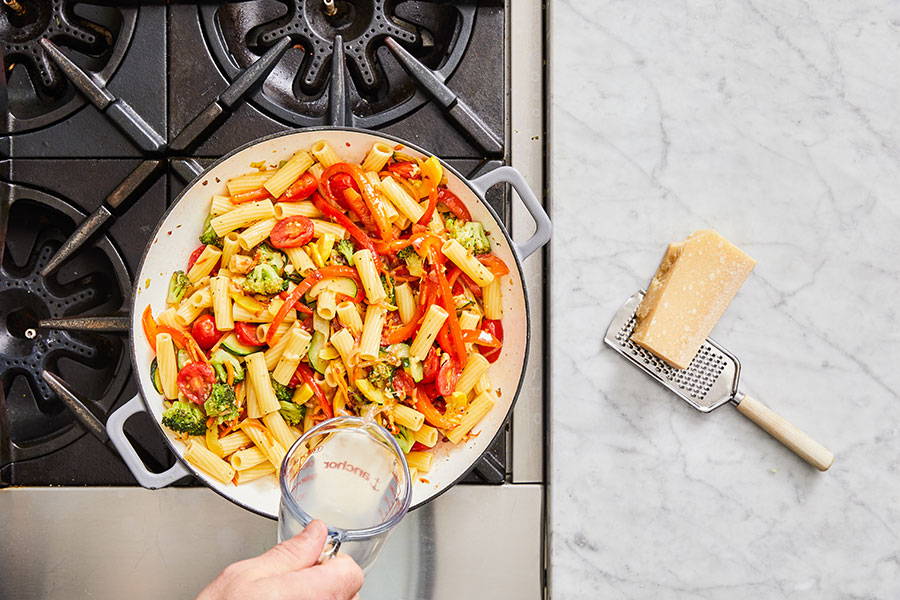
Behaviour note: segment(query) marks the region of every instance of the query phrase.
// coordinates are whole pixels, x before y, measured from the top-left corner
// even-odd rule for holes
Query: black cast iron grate
[[[60,199],[26,187],[1,184],[0,192],[11,197],[7,219],[3,258],[0,268],[0,370],[3,438],[8,439],[8,447],[0,449],[0,467],[11,461],[44,455],[69,443],[85,432],[74,425],[75,419],[41,377],[43,369],[59,374],[81,398],[100,399],[100,410],[106,411],[121,391],[130,370],[124,340],[113,336],[40,328],[39,320],[77,315],[110,313],[121,309],[131,290],[125,264],[109,240],[103,238],[86,248],[50,277],[41,277],[40,271],[83,215]]]
[[[388,36],[401,43],[419,60],[445,78],[450,76],[461,60],[472,32],[476,8],[475,3],[444,3],[435,1],[357,0],[335,0],[335,16],[327,16],[323,0],[256,0],[247,2],[201,6],[204,35],[220,66],[231,80],[280,38],[288,36],[294,43],[267,79],[261,91],[254,96],[254,103],[270,114],[302,127],[329,123],[329,80],[333,78],[331,57],[334,52],[334,38],[339,35],[343,41],[344,68],[349,76],[348,103],[356,126],[371,128],[396,120],[414,111],[428,99],[383,44]]]
[[[83,101],[75,92],[62,72],[50,59],[39,43],[44,37],[67,49],[82,67],[95,74],[101,82],[105,82],[120,64],[129,43],[137,15],[136,9],[111,5],[102,6],[65,0],[17,0],[0,4],[0,47],[3,53],[8,84],[8,115],[3,124],[3,131],[8,132],[28,130],[44,126],[69,115],[83,105]]]

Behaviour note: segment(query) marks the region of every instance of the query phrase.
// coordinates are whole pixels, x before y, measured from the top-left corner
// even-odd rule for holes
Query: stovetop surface
[[[120,7],[62,2],[27,3],[47,9],[23,17],[0,11],[0,34],[9,90],[9,111],[0,140],[0,228],[6,223],[0,279],[0,486],[83,485],[136,485],[115,452],[87,433],[40,376],[43,369],[59,375],[100,420],[138,392],[127,352],[127,334],[42,330],[36,323],[41,318],[120,314],[126,309],[133,276],[153,228],[186,183],[173,165],[193,157],[203,166],[237,146],[264,135],[294,127],[340,121],[390,133],[429,149],[469,176],[492,169],[508,159],[507,147],[485,148],[484,128],[503,141],[508,127],[503,2],[344,2],[350,12],[338,21],[307,15],[306,2],[257,1],[232,4],[138,4]],[[267,77],[227,107],[219,118],[179,151],[148,147],[134,118],[118,119],[123,104],[148,128],[170,142],[253,62],[286,35],[292,42]],[[142,160],[153,157],[163,161],[162,177],[150,177],[115,213],[108,225],[48,278],[38,272],[76,227]],[[175,461],[150,417],[139,415],[126,428],[149,467],[161,469]],[[45,48],[32,42],[45,35],[112,100],[107,105],[87,103]],[[502,483],[509,474],[508,440],[503,436],[465,480],[471,483]],[[386,29],[445,86],[427,93],[406,72],[395,54],[380,42]],[[336,32],[344,36],[343,89],[333,86],[330,40]],[[509,225],[509,195],[494,189],[487,199]],[[464,104],[479,118],[477,122],[447,113]],[[340,118],[332,108],[340,99]]]

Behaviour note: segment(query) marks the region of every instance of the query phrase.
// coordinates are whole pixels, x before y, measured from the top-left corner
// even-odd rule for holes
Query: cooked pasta
[[[295,181],[315,162],[309,151],[303,150],[297,152],[280,167],[263,185],[273,198],[279,198],[291,184]]]
[[[256,445],[248,448],[236,451],[230,456],[229,461],[233,468],[239,471],[248,469],[267,461],[266,456]],[[241,433],[249,440],[249,438],[242,431]]]
[[[195,283],[210,273],[218,263],[222,253],[219,249],[211,245],[206,245],[196,260],[187,273],[188,280],[192,283]]]
[[[375,143],[366,156],[361,166],[364,171],[368,171],[379,172],[393,155],[393,148],[385,143]]]
[[[177,374],[178,369],[174,344],[172,337],[169,333],[157,333],[155,340],[159,377],[163,395],[168,399],[178,399]]]
[[[379,350],[386,311],[385,307],[381,305],[370,304],[367,308],[358,350],[360,358],[364,360],[374,360],[378,358]]]
[[[242,231],[238,236],[239,244],[243,250],[249,250],[255,247],[268,238],[277,221],[274,217],[256,222]]]
[[[286,449],[275,439],[271,432],[259,423],[259,421],[251,418],[245,420],[239,425],[241,429],[251,440],[254,444],[266,457],[266,458],[276,470],[280,469],[281,463],[286,453]]]
[[[340,160],[336,152],[327,141],[321,140],[314,143],[311,148],[312,154],[323,167],[327,168],[339,162]]]
[[[242,470],[236,471],[234,478],[234,484],[239,485],[253,481],[267,476],[274,475],[276,472],[275,468],[269,463],[264,463]]]
[[[229,195],[232,196],[243,193],[256,190],[263,186],[271,177],[273,173],[272,171],[259,171],[242,175],[228,180],[226,186]]]
[[[459,443],[484,416],[488,414],[493,407],[494,402],[489,393],[485,392],[476,397],[470,405],[467,411],[462,417],[459,424],[447,433],[447,438],[454,443]]]
[[[445,320],[448,318],[449,314],[444,308],[436,304],[432,304],[429,308],[424,317],[417,333],[409,350],[410,356],[420,361],[425,359],[435,340]]]
[[[234,324],[232,300],[229,293],[230,283],[229,279],[224,276],[217,276],[210,279],[210,287],[212,294],[212,306],[216,329],[224,331],[234,329]]]
[[[266,199],[245,204],[235,209],[215,217],[210,220],[210,225],[218,236],[223,236],[237,229],[245,228],[257,221],[274,217],[274,207],[271,200]]]
[[[500,397],[490,380],[490,366],[502,353],[502,286],[509,268],[494,254],[482,224],[472,220],[464,203],[446,187],[440,160],[409,159],[388,144],[374,144],[361,164],[341,162],[340,148],[319,140],[309,148],[299,148],[276,169],[252,170],[210,188],[208,221],[201,248],[184,269],[173,274],[165,305],[145,309],[141,323],[156,354],[150,376],[166,407],[161,421],[185,446],[185,460],[219,482],[238,485],[265,477],[274,482],[286,451],[302,432],[336,414],[369,414],[395,435],[406,453],[411,473],[424,474],[431,470],[435,448],[465,442]],[[344,179],[341,196],[332,189],[339,173]]]
[[[386,198],[394,205],[397,210],[412,222],[416,222],[423,216],[425,211],[417,201],[411,197],[406,190],[390,176],[381,179],[380,189]]]
[[[300,202],[280,202],[275,205],[274,210],[275,218],[279,220],[293,216],[303,216],[309,218],[321,217],[323,213],[311,202],[305,200]]]
[[[484,314],[487,319],[496,320],[502,319],[503,312],[502,305],[502,296],[500,280],[496,278],[483,288],[483,292]]]
[[[480,286],[483,287],[489,285],[494,279],[493,273],[489,270],[471,254],[467,250],[460,242],[455,239],[448,239],[441,247],[442,253],[455,264],[468,276]]]
[[[357,252],[352,256],[361,281],[366,294],[367,301],[371,304],[375,304],[384,300],[387,296],[375,265],[373,256],[370,250],[364,249]]]
[[[219,195],[214,195],[211,202],[210,212],[211,216],[217,216],[225,213],[237,208],[237,205],[231,202],[230,197]]]
[[[216,479],[224,483],[231,483],[235,473],[235,469],[227,462],[215,454],[200,443],[194,440],[188,440],[184,453],[184,459]]]

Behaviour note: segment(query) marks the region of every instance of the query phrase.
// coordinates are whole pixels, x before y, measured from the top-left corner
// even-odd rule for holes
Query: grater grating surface
[[[740,370],[740,363],[736,357],[710,339],[703,344],[687,369],[676,369],[632,342],[630,338],[636,323],[635,312],[644,295],[642,291],[633,295],[617,312],[605,335],[605,343],[634,363],[657,381],[699,410],[708,412],[733,399],[737,395]]]

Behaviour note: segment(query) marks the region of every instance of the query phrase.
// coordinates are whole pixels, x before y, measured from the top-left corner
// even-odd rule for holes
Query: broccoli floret
[[[371,369],[367,377],[371,384],[376,387],[385,387],[389,385],[392,380],[394,372],[394,368],[386,363],[376,363]]]
[[[254,293],[261,294],[270,295],[278,293],[285,289],[287,282],[281,277],[273,266],[267,263],[261,263],[256,266],[249,272],[244,281],[243,286],[244,290]]]
[[[258,264],[268,264],[272,266],[280,276],[281,275],[286,263],[285,255],[281,252],[273,248],[266,243],[262,243],[256,248],[255,255]]]
[[[284,402],[290,402],[293,395],[293,389],[283,385],[277,381],[273,379],[271,379],[272,386],[275,392],[277,400]]]
[[[353,261],[352,256],[355,251],[354,243],[348,239],[340,239],[335,245],[333,249],[335,251],[341,256],[342,256],[348,265],[353,266]]]
[[[382,285],[387,295],[387,301],[391,304],[395,304],[395,295],[393,279],[389,276],[383,273],[380,275]]]
[[[184,297],[186,290],[190,284],[190,282],[184,271],[174,271],[170,279],[166,301],[169,304],[177,304]]]
[[[238,417],[240,412],[237,406],[235,394],[232,387],[223,383],[214,383],[209,397],[204,404],[204,408],[208,417],[216,417],[218,423],[234,420]]]
[[[448,234],[475,255],[488,253],[491,249],[490,242],[485,233],[483,225],[477,221],[463,221],[451,215],[447,215],[444,219],[445,227]]]
[[[203,231],[199,238],[200,242],[204,244],[211,245],[221,248],[223,247],[223,239],[217,235],[211,224],[212,215],[209,215],[204,224]]]
[[[303,422],[305,414],[305,406],[299,405],[292,402],[282,400],[279,402],[281,407],[280,412],[285,421],[292,425],[298,425]]]
[[[398,251],[397,257],[406,263],[407,269],[412,276],[419,277],[424,276],[425,273],[422,259],[410,245]]]
[[[163,412],[162,419],[162,424],[175,432],[184,433],[197,436],[205,434],[207,429],[206,424],[206,417],[201,409],[196,405],[188,402],[180,401],[175,401],[170,408]]]

